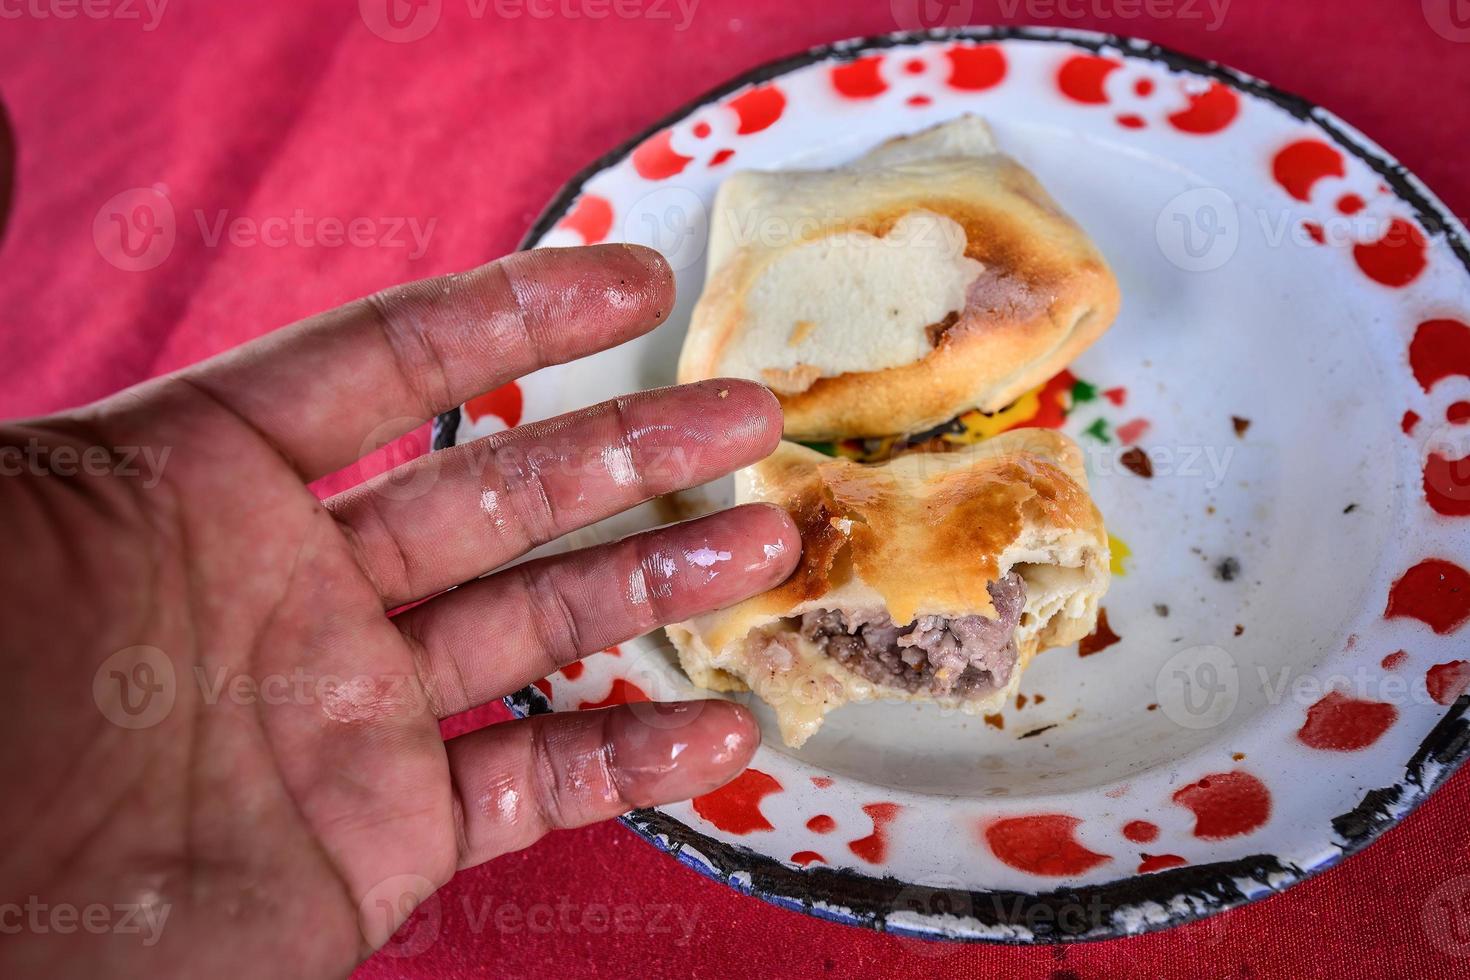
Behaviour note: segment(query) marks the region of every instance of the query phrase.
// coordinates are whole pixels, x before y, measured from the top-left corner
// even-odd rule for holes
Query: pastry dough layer
[[[1073,643],[1094,629],[1099,600],[1109,584],[1109,551],[1103,520],[1089,497],[1079,448],[1066,437],[1052,430],[1022,429],[949,454],[913,453],[873,466],[833,458],[785,441],[770,458],[737,474],[737,501],[776,503],[791,512],[801,532],[804,554],[796,572],[781,586],[726,609],[667,627],[685,671],[695,683],[716,690],[752,689],[775,708],[784,739],[795,747],[816,731],[825,713],[847,702],[886,698],[937,702],[972,713],[991,709],[1014,694],[1026,663],[1040,649]],[[1026,602],[1016,634],[1019,659],[1005,686],[980,697],[942,698],[873,683],[848,670],[796,633],[794,622],[804,613],[818,609],[885,610],[896,625],[908,624],[920,616],[996,616],[986,587],[1014,570],[1026,582]],[[771,657],[768,640],[779,633],[790,656]]]
[[[846,167],[822,171],[743,172],[732,176],[720,189],[714,207],[705,291],[695,309],[678,370],[681,383],[726,375],[764,381],[776,391],[785,411],[787,437],[807,441],[914,433],[972,409],[997,411],[1068,364],[1106,330],[1117,314],[1120,298],[1114,276],[1096,247],[1023,166],[998,151],[985,121],[969,116],[883,145]]]

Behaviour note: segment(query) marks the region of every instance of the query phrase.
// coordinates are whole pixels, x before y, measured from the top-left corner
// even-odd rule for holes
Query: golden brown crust
[[[1121,304],[1117,283],[1103,256],[1027,170],[1006,156],[990,155],[911,161],[886,171],[830,172],[825,179],[804,175],[784,190],[781,174],[740,175],[721,191],[715,220],[756,228],[763,213],[800,227],[803,234],[787,243],[718,243],[710,258],[726,257],[712,272],[693,316],[679,373],[681,383],[720,375],[731,348],[741,343],[747,319],[745,301],[760,275],[780,256],[801,243],[860,231],[882,239],[902,216],[921,210],[954,221],[965,233],[964,255],[985,267],[967,291],[965,305],[950,322],[936,325],[937,345],[918,361],[882,369],[813,377],[813,371],[779,372],[794,383],[774,385],[785,411],[787,437],[802,440],[881,436],[922,431],[975,407],[994,412],[1061,370],[1110,326]]]
[[[882,696],[935,701],[930,695],[879,688],[795,639],[795,665],[773,666],[757,638],[772,630],[788,630],[795,617],[817,608],[870,609],[879,605],[900,625],[923,615],[995,615],[987,586],[1011,571],[1020,574],[1027,584],[1026,613],[1016,634],[1019,663],[1007,685],[987,698],[952,702],[967,711],[990,706],[1013,693],[1023,669],[1038,649],[1073,642],[1091,630],[1108,578],[1107,536],[1100,516],[1088,495],[1080,452],[1072,441],[1052,430],[1022,429],[947,454],[910,454],[874,466],[833,458],[785,441],[770,458],[738,474],[738,500],[774,502],[789,511],[800,529],[804,551],[796,572],[777,588],[727,608],[667,628],[685,670],[695,683],[722,691],[746,684],[775,708],[786,741],[796,746],[818,729],[824,713],[844,703]]]
[[[1018,430],[963,451],[941,455],[913,454],[877,466],[830,458],[788,442],[749,473],[754,499],[777,503],[791,513],[801,533],[804,552],[798,569],[782,586],[746,602],[770,611],[786,610],[829,593],[856,576],[879,594],[895,623],[908,623],[921,614],[995,614],[985,587],[1003,576],[999,565],[1006,551],[1032,528],[1045,527],[1052,533],[1078,532],[1107,547],[1102,520],[1080,480],[1080,452],[1068,438],[1050,430]]]

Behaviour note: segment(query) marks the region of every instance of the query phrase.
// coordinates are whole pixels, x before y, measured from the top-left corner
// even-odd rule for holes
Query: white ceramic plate
[[[717,90],[574,179],[537,224],[528,246],[623,240],[659,247],[677,268],[679,305],[655,334],[589,360],[541,372],[441,418],[435,444],[445,446],[636,389],[670,384],[690,309],[702,288],[707,209],[722,178],[736,169],[837,165],[883,141],[968,112],[986,117],[1005,150],[1032,170],[1109,256],[1124,290],[1123,314],[1098,344],[1015,415],[1017,424],[1059,424],[1085,447],[1094,495],[1115,538],[1115,579],[1104,606],[1114,642],[1045,652],[1027,671],[1020,701],[990,720],[900,703],[845,707],[800,751],[785,749],[759,702],[768,737],[746,775],[710,797],[631,815],[628,825],[697,870],[784,906],[911,935],[1027,942],[1137,933],[1220,910],[1286,887],[1363,846],[1432,790],[1465,755],[1468,666],[1457,658],[1470,608],[1470,412],[1470,260],[1463,229],[1428,191],[1377,147],[1331,114],[1232,71],[1127,39],[1026,29],[969,30],[847,42],[762,68]],[[587,659],[509,700],[518,711],[570,710],[630,700],[696,697],[661,633]],[[562,542],[577,547],[728,503],[728,481],[678,503],[646,506]]]

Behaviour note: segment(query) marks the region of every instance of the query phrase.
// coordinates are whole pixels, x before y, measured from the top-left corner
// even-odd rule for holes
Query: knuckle
[[[499,488],[496,508],[508,506],[513,516],[524,530],[524,536],[529,544],[538,544],[558,537],[558,514],[542,472],[533,458],[517,446],[507,443],[492,450],[489,467]]]
[[[417,682],[432,716],[438,718],[444,718],[446,701],[443,690],[443,680],[436,669],[434,659],[410,622],[401,625],[401,633],[410,652],[411,662]],[[460,689],[457,693],[457,703],[468,703],[468,692],[464,689],[463,680],[456,670],[455,677]]]
[[[565,816],[562,798],[562,788],[558,777],[559,765],[548,739],[550,724],[532,724],[528,727],[528,769],[532,803],[538,820],[545,830],[562,829],[570,826]]]
[[[413,575],[409,558],[381,511],[379,502],[372,493],[358,496],[361,505],[353,508],[351,516],[331,510],[333,519],[348,545],[357,565],[380,598],[389,603],[411,591]],[[357,522],[365,522],[371,530],[366,535]],[[375,546],[372,541],[380,542]]]
[[[486,266],[485,273],[490,278],[489,293],[500,298],[493,306],[500,316],[491,317],[496,344],[511,361],[525,364],[532,370],[547,366],[549,362],[543,350],[543,345],[535,330],[536,321],[525,298],[526,291],[530,286],[520,275],[517,256],[511,256]]]
[[[424,317],[412,315],[417,303],[411,286],[374,294],[363,301],[379,328],[399,376],[420,407],[420,413],[427,417],[452,408],[455,399],[446,367],[431,330],[426,329]],[[439,292],[438,280],[429,280],[423,285],[427,291]]]
[[[630,491],[642,499],[653,495],[644,464],[638,452],[638,422],[633,416],[634,399],[625,395],[612,399],[607,405],[607,410],[612,419],[616,435],[613,443],[603,449],[603,460],[609,476],[620,489]]]
[[[583,653],[582,631],[577,617],[551,572],[535,566],[520,566],[523,586],[528,604],[528,617],[550,668],[547,673],[561,668],[574,660]]]
[[[651,534],[641,534],[628,539],[626,543],[631,558],[628,589],[624,599],[639,633],[648,631],[670,620],[676,565],[672,557],[655,546],[656,536]]]

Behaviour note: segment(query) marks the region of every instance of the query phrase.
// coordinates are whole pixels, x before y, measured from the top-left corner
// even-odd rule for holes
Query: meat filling
[[[1025,602],[1025,586],[1018,574],[1012,573],[987,586],[998,618],[979,616],[921,616],[907,625],[897,627],[883,610],[816,610],[802,615],[799,632],[844,666],[872,682],[939,697],[982,695],[1008,683],[1018,657],[1014,634]]]

